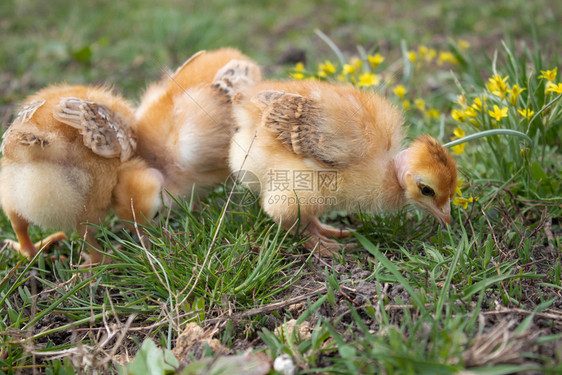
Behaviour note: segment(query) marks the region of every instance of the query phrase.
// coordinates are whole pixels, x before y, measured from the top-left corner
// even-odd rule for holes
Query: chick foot
[[[21,243],[16,241],[10,240],[5,240],[6,245],[10,248],[19,252],[23,255],[30,259],[34,257],[37,253],[39,249],[44,248],[46,250],[57,241],[66,239],[67,237],[64,232],[57,232],[33,244],[29,239],[22,239]]]
[[[112,263],[112,258],[105,254],[101,252],[101,248],[95,237],[94,233],[86,226],[82,226],[81,231],[82,231],[82,235],[85,240],[85,245],[88,249],[88,253],[82,251],[82,256],[83,260],[79,267],[82,268],[88,268],[99,265],[106,265]]]
[[[339,243],[332,239],[324,237],[316,236],[312,236],[304,243],[304,247],[312,251],[314,251],[319,255],[323,257],[330,257],[340,251],[350,249],[357,245],[353,243],[345,244]]]
[[[321,223],[318,218],[314,217],[308,221],[305,231],[310,237],[303,245],[310,250],[316,251],[319,255],[327,257],[331,256],[339,251],[355,247],[355,244],[340,244],[332,238],[343,238],[352,236],[351,231],[336,228],[326,224]]]

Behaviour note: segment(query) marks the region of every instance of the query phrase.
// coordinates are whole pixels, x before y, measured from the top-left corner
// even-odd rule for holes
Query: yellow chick
[[[457,177],[456,162],[447,150],[430,136],[421,136],[405,149],[401,147],[403,139],[401,113],[382,97],[372,92],[365,92],[353,87],[315,81],[269,82],[263,81],[244,95],[239,96],[233,107],[238,129],[233,138],[230,150],[230,166],[233,172],[238,172],[241,181],[260,195],[263,209],[286,230],[301,231],[309,238],[304,246],[312,249],[318,246],[319,253],[327,255],[344,247],[333,239],[351,235],[349,231],[341,230],[319,222],[318,216],[331,209],[377,213],[394,211],[410,203],[427,210],[443,223],[450,223],[450,201],[455,193]]]
[[[160,188],[158,171],[151,171],[142,160],[133,158],[136,142],[130,125],[134,123],[134,110],[126,100],[103,87],[61,85],[48,87],[31,96],[24,101],[16,118],[3,136],[0,178],[0,203],[11,223],[19,242],[8,241],[9,245],[29,258],[34,257],[40,247],[66,237],[63,232],[56,233],[35,244],[31,240],[28,233],[28,224],[35,224],[47,230],[79,231],[90,245],[88,262],[99,263],[103,258],[92,228],[84,223],[99,224],[106,216],[112,204],[114,189],[121,173],[149,175],[142,185],[127,193],[128,201],[135,195],[147,195],[149,191]]]
[[[149,165],[162,173],[163,179],[163,197],[166,204],[173,204],[172,200],[166,192],[175,197],[199,197],[226,179],[229,175],[228,160],[228,151],[233,129],[231,98],[234,91],[241,92],[252,86],[262,78],[259,67],[247,57],[237,50],[228,47],[213,51],[201,51],[190,58],[172,74],[167,75],[160,81],[149,86],[142,98],[136,112],[137,126],[137,152]]]

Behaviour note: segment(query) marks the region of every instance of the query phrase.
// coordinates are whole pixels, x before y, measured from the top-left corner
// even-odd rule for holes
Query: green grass
[[[50,256],[69,255],[70,261],[53,261],[41,254],[31,263],[4,247],[0,252],[0,373],[120,373],[122,364],[136,358],[126,369],[138,374],[153,363],[156,374],[172,368],[183,374],[200,373],[210,362],[197,362],[214,354],[206,343],[176,363],[169,360],[178,338],[189,322],[196,322],[237,356],[249,347],[274,359],[285,353],[301,373],[394,373],[451,374],[466,370],[477,374],[558,373],[562,370],[562,330],[561,176],[562,100],[540,73],[559,66],[561,4],[547,1],[447,2],[404,1],[400,3],[296,1],[263,3],[211,1],[177,2],[56,2],[7,1],[0,4],[0,105],[4,128],[8,124],[20,99],[49,83],[110,83],[135,101],[164,68],[174,68],[199,49],[233,45],[265,65],[267,76],[287,78],[293,73],[318,76],[319,63],[332,62],[335,72],[322,79],[334,80],[356,56],[365,61],[344,79],[358,83],[362,73],[375,73],[382,83],[376,89],[405,110],[409,137],[428,132],[446,144],[459,136],[506,128],[524,134],[532,140],[499,134],[466,143],[457,158],[463,186],[452,210],[453,222],[446,230],[415,209],[374,217],[360,213],[331,213],[322,219],[355,229],[359,248],[326,260],[312,256],[300,246],[301,240],[279,229],[258,205],[226,204],[229,186],[219,188],[195,209],[182,199],[174,210],[163,212],[146,230],[149,234],[143,244],[110,216],[99,229],[99,241],[115,262],[90,269],[76,268],[84,244],[77,236],[50,251]],[[308,55],[303,71],[276,62],[289,47],[301,49]],[[526,89],[511,103],[509,91],[503,98],[486,85],[496,74],[510,85]],[[15,238],[8,221],[0,214],[0,238]],[[488,113],[496,106],[507,109],[507,116],[496,122]],[[365,56],[379,52],[386,59],[376,67],[370,66]],[[343,61],[314,30],[321,29],[335,45]],[[485,100],[485,109],[470,111],[476,99]],[[406,88],[402,99],[394,93],[398,84]],[[33,240],[47,234],[33,227]],[[535,113],[526,119],[519,109],[530,109]],[[288,329],[290,320],[302,329]],[[560,70],[554,82],[561,83]]]

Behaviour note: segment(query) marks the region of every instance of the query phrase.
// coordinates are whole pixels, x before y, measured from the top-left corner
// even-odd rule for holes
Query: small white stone
[[[283,373],[283,375],[294,375],[295,373],[295,366],[291,358],[288,354],[281,354],[283,355],[277,357],[274,361],[274,362],[273,366],[275,371],[278,371]]]

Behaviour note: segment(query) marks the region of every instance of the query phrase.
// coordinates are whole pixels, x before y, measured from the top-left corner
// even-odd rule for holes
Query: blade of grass
[[[97,277],[105,272],[105,267],[103,266],[98,268],[96,273],[89,277],[83,280],[75,286],[71,288],[58,299],[53,302],[50,306],[43,310],[24,326],[23,329],[24,330],[32,326],[36,323],[46,315],[52,311],[63,302],[73,295],[79,290]]]
[[[484,290],[493,285],[502,281],[507,280],[522,278],[535,279],[542,279],[547,276],[544,274],[540,274],[524,273],[526,274],[506,275],[499,275],[485,279],[477,283],[466,289],[465,294],[462,298],[465,301],[469,301],[472,296],[477,293]]]
[[[427,315],[427,311],[424,306],[423,302],[405,278],[401,274],[397,267],[385,256],[379,251],[378,246],[376,246],[372,243],[364,236],[354,231],[355,238],[356,237],[364,248],[368,251],[387,269],[388,269],[397,280],[406,290],[410,295],[413,300],[424,316]]]
[[[447,143],[442,146],[449,148],[463,143],[470,142],[480,138],[487,137],[495,135],[509,135],[519,137],[524,139],[532,145],[533,143],[532,139],[528,136],[522,132],[510,129],[494,129],[488,130],[483,131],[463,137]]]
[[[317,36],[329,46],[336,55],[337,58],[342,67],[345,65],[345,59],[342,52],[341,51],[333,41],[324,33],[320,30],[319,29],[315,29],[314,31]]]

